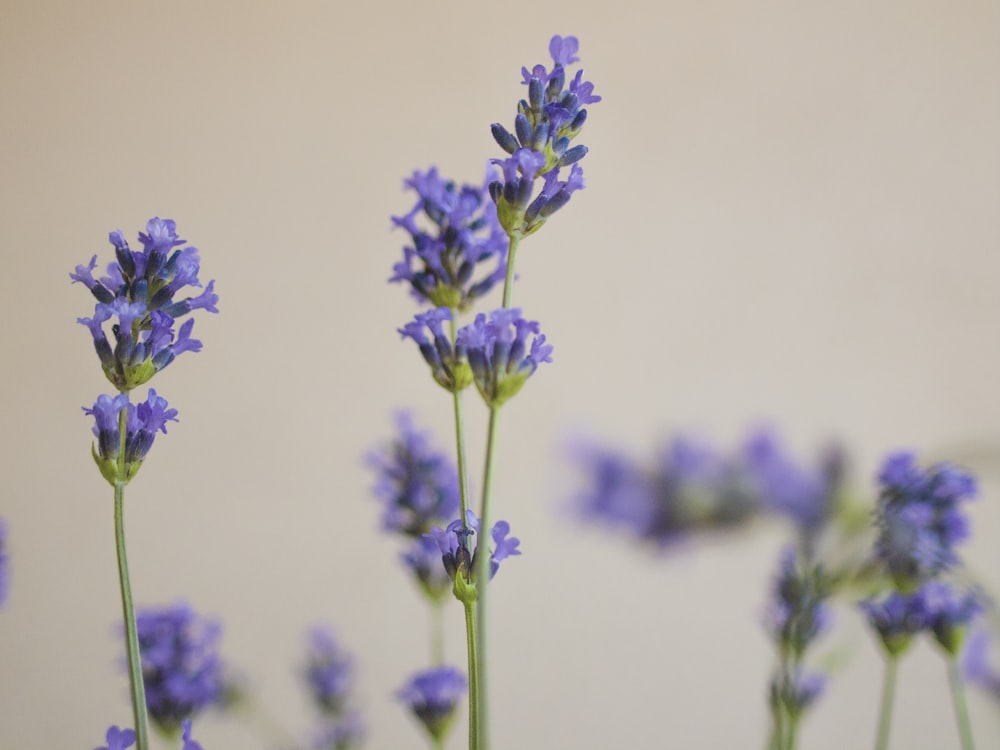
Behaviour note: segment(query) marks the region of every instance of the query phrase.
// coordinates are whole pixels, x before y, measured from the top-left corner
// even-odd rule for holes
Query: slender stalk
[[[503,296],[503,308],[511,308],[513,285],[514,287],[515,265],[515,257],[520,238],[519,236],[515,235],[509,237],[507,263]]]
[[[948,671],[950,687],[956,720],[961,740],[962,750],[974,750],[974,744],[968,712],[965,699],[964,688],[957,656],[953,656],[948,661]]]
[[[466,513],[469,507],[469,490],[468,471],[465,448],[464,419],[462,404],[462,393],[457,391],[453,393],[453,401],[456,441],[457,463],[459,482],[461,519],[464,524],[466,517]],[[456,318],[458,313],[457,309],[453,309],[450,324],[450,334],[452,346],[455,346],[457,334],[456,330],[457,326]]]
[[[875,746],[876,750],[887,750],[888,745],[898,663],[898,658],[893,655],[888,655],[886,660],[881,697],[876,742]]]
[[[127,657],[136,739],[136,750],[148,750],[147,711],[134,607],[132,596],[126,550],[124,523],[125,450],[127,419],[127,407],[119,412],[119,430],[118,479],[114,486],[114,517],[118,570],[125,628]]]
[[[482,742],[479,750],[488,750],[487,661],[486,629],[487,617],[487,595],[491,555],[489,550],[490,534],[490,506],[492,494],[498,427],[499,408],[494,406],[490,408],[485,468],[479,518],[480,522],[479,538],[477,542],[476,577],[477,596],[476,607],[476,624],[479,641],[479,661],[480,701],[479,714]]]
[[[482,740],[484,736],[481,724],[480,701],[480,672],[479,652],[477,647],[476,626],[474,615],[474,603],[464,604],[467,639],[469,682],[469,750],[480,750],[484,747]]]

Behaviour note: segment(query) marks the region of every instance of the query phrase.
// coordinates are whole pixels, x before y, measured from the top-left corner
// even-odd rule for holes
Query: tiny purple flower
[[[432,738],[440,741],[446,734],[458,703],[467,692],[468,683],[464,675],[456,668],[444,666],[417,673],[396,693],[397,697],[407,705]]]
[[[192,724],[190,719],[187,719],[182,722],[182,740],[183,744],[181,750],[204,750],[201,744],[192,738],[191,734],[192,728]]]
[[[899,655],[909,646],[914,635],[925,629],[928,624],[928,617],[923,598],[920,593],[904,594],[894,591],[881,601],[873,599],[860,602],[859,606],[867,617],[869,624],[876,630],[886,651],[893,656]]]
[[[366,734],[366,728],[360,714],[355,711],[349,711],[336,717],[325,717],[321,727],[317,731],[310,746],[314,750],[352,750],[362,745]]]
[[[947,653],[953,656],[957,655],[961,650],[968,627],[976,617],[982,613],[986,606],[985,595],[978,589],[960,588],[954,584],[940,580],[933,580],[926,583],[918,593],[922,600],[928,629],[933,632],[936,641]]]
[[[406,568],[412,572],[425,595],[432,601],[440,601],[446,593],[450,590],[452,581],[442,564],[442,553],[438,543],[433,536],[422,536],[412,540],[406,551],[402,553],[401,558]]]
[[[446,307],[440,307],[416,315],[414,319],[398,330],[402,338],[410,338],[416,343],[426,363],[430,366],[432,375],[437,383],[450,392],[454,393],[462,390],[472,382],[472,375],[465,358],[464,346],[452,347],[449,335],[444,332],[444,322],[452,320],[452,311]],[[429,339],[426,332],[430,333]]]
[[[445,529],[435,526],[426,537],[432,539],[438,546],[445,569],[453,582],[459,575],[466,583],[475,584],[476,562],[479,552],[478,543],[470,550],[469,538],[478,534],[480,525],[479,519],[472,510],[467,509],[465,521],[457,519],[448,524]],[[521,554],[518,538],[509,536],[510,528],[508,523],[502,520],[495,523],[490,533],[495,547],[490,554],[489,576],[491,580],[496,574],[503,559]]]
[[[342,713],[353,684],[353,663],[351,657],[340,645],[331,629],[321,626],[316,626],[309,632],[309,644],[305,672],[305,678],[311,695],[318,706],[325,714],[335,716]]]
[[[97,750],[126,750],[134,744],[135,740],[135,732],[129,728],[122,729],[115,725],[109,727],[106,733],[106,745],[94,749]]]
[[[793,548],[786,548],[782,553],[779,573],[775,579],[768,620],[771,634],[781,650],[799,656],[803,654],[808,646],[827,628],[830,618],[829,606],[827,602],[831,592],[831,586],[821,567],[813,563],[799,559]]]

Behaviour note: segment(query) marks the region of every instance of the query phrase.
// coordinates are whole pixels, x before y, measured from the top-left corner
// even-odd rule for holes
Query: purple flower
[[[528,86],[528,97],[519,102],[512,133],[497,122],[490,127],[497,144],[512,158],[494,161],[503,175],[489,184],[490,196],[496,204],[499,222],[509,236],[527,236],[542,226],[546,219],[567,203],[573,192],[584,187],[582,169],[578,163],[588,152],[585,146],[569,146],[588,118],[584,105],[600,102],[601,97],[594,95],[594,84],[583,80],[583,71],[579,70],[567,86],[566,66],[578,61],[578,38],[556,36],[551,39],[549,48],[554,64],[550,72],[542,65],[536,65],[530,70],[522,68],[523,83]],[[533,202],[534,184],[537,177],[546,177],[542,191]],[[559,181],[559,169],[572,166],[569,178]]]
[[[133,745],[135,741],[135,732],[130,728],[122,729],[115,725],[109,727],[106,733],[106,745],[94,749],[97,750],[125,750]]]
[[[876,554],[898,586],[905,591],[912,591],[958,562],[955,545],[969,536],[968,522],[960,507],[960,503],[975,496],[976,486],[972,476],[948,464],[940,464],[921,471],[911,453],[898,453],[887,457],[879,474],[880,490],[876,513],[876,522],[879,534],[876,544]]]
[[[908,648],[914,635],[925,629],[928,624],[928,616],[923,598],[920,593],[902,594],[898,592],[893,592],[881,601],[873,599],[860,602],[859,606],[867,617],[869,623],[877,632],[887,652],[892,656],[897,656]]]
[[[390,281],[409,283],[412,294],[419,300],[454,310],[464,310],[504,279],[506,271],[507,238],[497,221],[496,207],[487,197],[486,182],[480,188],[466,184],[461,186],[439,177],[436,167],[424,173],[417,171],[403,184],[417,193],[416,203],[409,213],[392,219],[394,224],[409,232],[413,245],[404,247],[404,259],[396,265]],[[495,262],[495,269],[475,278],[480,264]]]
[[[781,651],[800,657],[818,635],[826,629],[830,616],[827,600],[831,592],[831,584],[820,565],[798,559],[794,550],[788,547],[782,552],[779,573],[775,579],[768,618],[771,634]]]
[[[202,745],[191,737],[191,723],[190,719],[182,721],[182,740],[183,744],[181,750],[203,750]]]
[[[456,519],[443,529],[435,525],[425,537],[432,539],[438,546],[442,561],[450,579],[456,583],[456,592],[462,584],[474,586],[476,579],[476,562],[479,552],[478,543],[470,548],[469,538],[479,534],[480,521],[473,511],[468,509],[465,520]],[[510,526],[506,521],[497,521],[491,529],[491,537],[493,541],[493,549],[490,554],[490,580],[496,575],[501,561],[508,557],[520,555],[518,538],[509,536]]]
[[[986,627],[974,627],[966,641],[961,657],[961,668],[964,678],[970,683],[978,686],[1000,699],[1000,672],[995,668],[990,659],[991,636]]]
[[[432,601],[439,601],[450,590],[452,581],[442,564],[442,554],[436,541],[431,536],[422,536],[412,540],[408,548],[401,556],[403,563],[413,574],[425,595]]]
[[[457,669],[445,666],[431,669],[415,674],[396,694],[399,699],[404,702],[435,740],[443,739],[450,725],[457,703],[466,694],[468,683],[464,675]]]
[[[139,609],[136,619],[147,705],[151,718],[165,731],[176,732],[184,722],[208,707],[221,705],[225,691],[222,662],[216,650],[222,627],[215,621],[201,618],[186,604],[182,603],[170,606]]]
[[[321,711],[328,715],[335,716],[340,715],[343,711],[353,683],[353,664],[350,655],[339,645],[331,629],[321,626],[316,626],[309,632],[309,645],[305,673],[305,677],[311,695]]]
[[[169,421],[177,421],[177,409],[168,408],[167,400],[157,395],[155,389],[149,389],[146,401],[134,405],[130,403],[127,394],[120,394],[114,397],[104,394],[100,395],[92,408],[83,407],[84,413],[95,418],[93,432],[97,440],[93,456],[104,477],[113,484],[117,481],[129,481],[135,475],[152,446],[157,431],[167,432],[165,424]],[[124,409],[126,413],[125,424],[124,467],[119,467],[120,439],[120,415]]]
[[[396,415],[397,436],[386,447],[369,452],[368,462],[377,476],[372,492],[385,505],[382,520],[383,529],[417,538],[428,531],[431,526],[454,516],[459,508],[459,494],[457,470],[447,456],[432,446],[429,433],[417,430],[411,414],[403,412]]]
[[[350,711],[334,718],[328,717],[323,721],[322,725],[316,733],[313,741],[310,746],[316,750],[351,750],[360,746],[365,739],[366,729],[360,715],[354,711]]]
[[[792,717],[796,718],[812,705],[821,694],[825,686],[826,679],[824,675],[799,668],[780,670],[773,679],[771,685],[771,699],[773,707],[779,705]]]
[[[410,338],[417,344],[426,363],[430,366],[432,375],[437,383],[450,392],[459,392],[473,382],[472,373],[466,360],[463,346],[452,347],[449,335],[444,332],[443,323],[452,320],[451,310],[446,307],[440,307],[416,315],[414,320],[397,330],[403,338]],[[426,332],[430,333],[429,339]]]
[[[92,274],[97,265],[97,255],[86,265],[79,265],[70,276],[72,281],[84,284],[97,299],[94,316],[77,320],[89,329],[103,370],[110,381],[121,391],[126,391],[144,383],[185,351],[200,351],[201,342],[190,337],[194,319],[187,320],[175,335],[174,320],[196,309],[218,312],[213,280],[198,296],[177,299],[176,295],[186,287],[202,287],[198,277],[200,263],[197,248],[174,249],[185,242],[177,236],[174,221],[152,218],[139,238],[144,248],[142,252],[131,251],[121,231],[110,232],[109,239],[115,250],[116,260],[107,265],[107,275],[98,280]],[[104,324],[115,319],[110,326],[113,342],[109,338]]]
[[[928,629],[932,631],[936,641],[951,656],[957,655],[961,650],[968,627],[973,620],[985,610],[986,600],[980,589],[965,589],[941,580],[933,580],[926,583],[919,592],[922,601]]]
[[[494,310],[488,319],[484,314],[477,315],[473,323],[459,329],[456,346],[464,349],[478,390],[488,405],[498,407],[516,394],[541,363],[551,362],[552,346],[547,344],[545,336],[539,333],[539,324],[535,321],[527,321],[521,315],[520,308]]]

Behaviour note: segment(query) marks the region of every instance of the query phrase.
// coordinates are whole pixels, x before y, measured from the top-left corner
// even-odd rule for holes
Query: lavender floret
[[[464,675],[455,668],[446,666],[427,670],[416,674],[396,693],[397,697],[405,703],[425,728],[432,738],[439,740],[445,736],[449,727],[459,700],[466,694],[468,683]]]

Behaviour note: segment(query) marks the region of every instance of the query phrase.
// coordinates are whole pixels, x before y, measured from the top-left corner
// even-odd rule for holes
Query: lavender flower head
[[[612,527],[622,528],[638,539],[662,549],[687,539],[696,531],[731,528],[747,522],[757,511],[756,498],[743,481],[738,463],[708,444],[684,435],[677,435],[664,448],[652,466],[644,466],[620,451],[594,442],[580,443],[572,447],[571,457],[584,474],[585,485],[573,501],[582,518]]]
[[[978,588],[964,588],[950,582],[939,580],[933,580],[925,584],[920,591],[928,629],[932,632],[937,643],[952,657],[960,653],[969,625],[986,609],[986,597]]]
[[[135,731],[129,728],[122,729],[115,725],[108,728],[105,740],[107,744],[94,749],[97,750],[126,750],[134,744],[135,740]]]
[[[415,171],[412,177],[404,181],[405,186],[417,193],[416,203],[406,215],[391,220],[410,234],[412,245],[403,248],[404,259],[396,264],[390,282],[407,282],[414,297],[437,306],[464,311],[477,299],[487,293],[506,276],[507,237],[497,221],[496,206],[488,199],[486,182],[481,187],[465,184],[458,186],[454,181],[441,179],[436,168],[432,167],[426,172]],[[474,278],[480,265],[495,261],[495,268]],[[487,182],[492,171],[487,171]]]
[[[329,716],[339,716],[343,711],[353,684],[353,663],[349,654],[342,648],[329,628],[317,626],[310,631],[305,677],[310,693],[320,710]]]
[[[480,550],[478,543],[470,549],[469,539],[479,533],[480,521],[470,508],[466,513],[466,520],[457,519],[448,524],[447,528],[433,527],[427,536],[435,541],[440,552],[443,565],[454,585],[453,590],[457,598],[464,602],[475,601],[476,561]],[[520,555],[520,539],[510,536],[510,525],[502,520],[495,523],[491,531],[493,549],[490,555],[489,577],[492,581],[499,568],[500,562],[508,557]]]
[[[444,738],[451,723],[457,704],[466,693],[468,685],[467,679],[460,671],[452,667],[439,667],[417,673],[396,693],[397,697],[405,703],[422,724],[433,739],[440,740]]]
[[[350,711],[334,718],[328,717],[315,734],[310,746],[316,750],[351,750],[362,745],[366,735],[366,728],[360,714],[355,711]]]
[[[136,619],[147,705],[151,718],[165,731],[176,732],[184,722],[208,707],[223,703],[225,691],[222,662],[216,650],[222,627],[217,622],[200,617],[184,603],[166,607],[139,609]]]
[[[199,295],[178,298],[178,294],[187,287],[202,287],[198,277],[200,266],[198,250],[193,246],[181,247],[186,241],[178,238],[174,221],[152,218],[139,236],[143,251],[132,251],[120,230],[111,232],[108,237],[115,250],[116,260],[107,264],[105,277],[95,278],[93,272],[98,264],[96,255],[85,265],[78,265],[70,277],[72,281],[84,284],[97,300],[93,317],[77,319],[90,330],[102,368],[110,381],[119,391],[128,391],[146,382],[157,372],[168,366],[181,353],[201,350],[201,342],[191,337],[194,321],[189,319],[176,329],[176,320],[199,308],[215,313],[218,299],[211,280]],[[112,339],[108,338],[106,327],[109,322]]]
[[[450,392],[455,393],[461,391],[473,382],[473,375],[466,359],[463,345],[452,347],[450,336],[445,333],[443,327],[444,322],[453,320],[452,313],[447,307],[440,307],[416,315],[413,321],[397,330],[403,338],[410,338],[417,344],[426,363],[430,366],[432,375],[437,383]]]
[[[150,388],[146,400],[137,404],[130,404],[128,394],[119,394],[113,397],[105,394],[100,395],[92,408],[83,407],[84,413],[94,418],[93,433],[97,439],[93,449],[94,458],[103,476],[113,485],[118,481],[127,482],[134,477],[152,446],[156,433],[160,431],[166,434],[166,422],[177,421],[177,410],[168,407],[167,401]],[[120,437],[120,414],[126,410],[125,427],[124,468],[119,466]]]
[[[867,618],[869,624],[877,633],[887,653],[893,658],[904,652],[909,646],[914,636],[924,630],[928,624],[928,617],[923,596],[920,591],[908,594],[893,592],[881,600],[871,599],[860,602],[859,606]]]
[[[403,412],[396,416],[397,435],[387,447],[369,452],[368,462],[377,476],[372,492],[384,505],[382,524],[385,530],[417,538],[428,532],[432,526],[443,522],[457,513],[459,505],[459,496],[457,470],[447,457],[431,445],[429,433],[417,430],[411,414]]]
[[[773,594],[768,615],[768,624],[773,638],[782,652],[800,657],[811,643],[827,628],[830,618],[828,599],[831,592],[830,583],[821,566],[797,558],[795,551],[786,547],[781,556],[779,572],[774,582]]]
[[[461,347],[465,352],[478,390],[489,406],[498,407],[515,395],[542,363],[551,362],[552,346],[548,344],[536,321],[527,321],[521,315],[520,308],[494,310],[489,317],[480,313],[472,323],[459,330],[456,341],[456,348]]]
[[[579,61],[577,54],[579,44],[576,37],[556,36],[551,39],[549,49],[553,62],[551,71],[542,65],[522,69],[523,82],[528,88],[527,98],[519,101],[513,134],[497,122],[490,126],[494,139],[510,157],[492,161],[501,171],[501,178],[490,183],[489,192],[497,207],[499,222],[510,237],[524,237],[538,230],[548,218],[567,203],[574,192],[584,187],[583,172],[579,163],[587,153],[587,148],[581,145],[570,147],[570,143],[579,133],[588,117],[585,105],[599,102],[602,97],[594,95],[594,84],[583,80],[582,68],[567,82],[567,66]],[[543,178],[542,190],[535,197],[535,180]],[[569,167],[569,175],[561,178],[560,171]]]
[[[779,670],[772,680],[770,687],[770,696],[772,707],[781,706],[790,717],[797,718],[808,708],[813,704],[822,693],[825,686],[826,679],[824,675],[798,667],[798,668]]]
[[[924,471],[918,467],[913,454],[902,452],[888,456],[879,474],[880,492],[876,513],[876,522],[879,534],[876,544],[876,555],[901,590],[912,591],[958,562],[955,545],[969,536],[968,520],[960,509],[960,503],[976,495],[976,483],[971,475],[947,464],[938,464]]]

